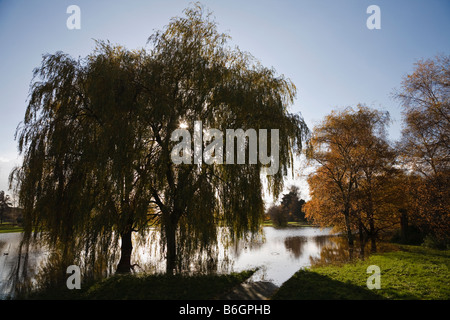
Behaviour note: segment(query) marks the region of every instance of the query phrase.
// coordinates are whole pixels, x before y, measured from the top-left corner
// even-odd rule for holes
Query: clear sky
[[[450,54],[450,0],[444,0],[227,0],[202,0],[202,4],[213,12],[220,30],[231,34],[233,44],[251,53],[266,66],[275,68],[277,72],[291,79],[297,87],[298,93],[292,111],[301,112],[310,128],[332,110],[361,103],[390,112],[393,122],[389,131],[391,140],[400,138],[401,122],[400,108],[397,102],[391,99],[391,92],[400,86],[403,76],[411,72],[415,61],[422,58],[430,58],[439,53]],[[12,0],[0,0],[0,190],[7,190],[7,178],[12,167],[19,162],[14,134],[17,126],[24,116],[33,69],[39,65],[43,54],[63,51],[75,57],[88,55],[94,47],[94,39],[107,40],[133,49],[145,47],[147,38],[156,30],[161,29],[168,24],[170,18],[181,15],[183,9],[189,6],[190,1],[174,0],[84,0],[42,0],[38,1]],[[69,30],[65,24],[70,15],[66,13],[67,7],[74,4],[81,8],[81,30]],[[369,30],[365,24],[370,15],[366,11],[369,5],[378,5],[381,11],[381,30]]]

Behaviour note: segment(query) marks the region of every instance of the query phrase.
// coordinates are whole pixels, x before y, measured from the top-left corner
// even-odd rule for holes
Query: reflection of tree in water
[[[299,258],[303,253],[304,245],[309,242],[314,242],[318,249],[319,250],[328,245],[333,245],[330,239],[330,235],[318,235],[311,237],[299,236],[293,237],[289,237],[285,239],[284,243],[287,250],[293,253],[295,258]]]
[[[315,236],[311,238],[310,237],[310,241],[312,239],[319,250],[325,246],[330,244],[331,242],[330,237],[332,236],[328,235],[317,235],[319,236]]]
[[[21,240],[16,253],[17,258],[12,269],[10,270],[9,281],[11,288],[10,294],[15,297],[21,299],[26,298],[31,291],[48,290],[52,290],[55,292],[67,291],[66,282],[68,276],[66,272],[68,266],[73,265],[80,267],[82,283],[90,282],[101,279],[113,273],[119,257],[118,252],[118,244],[109,237],[101,238],[81,243],[81,238],[74,238],[64,244],[58,241],[55,245],[51,245],[48,239],[45,238],[45,234],[38,234],[33,242]]]
[[[363,259],[370,253],[369,247],[370,243],[364,243],[362,247],[359,240],[355,240],[354,246],[353,248],[349,247],[347,239],[341,236],[326,236],[322,237],[316,237],[317,243],[323,240],[319,257],[310,257],[311,265],[316,266],[320,266],[330,264],[338,264],[347,262],[356,258]],[[383,243],[379,245],[378,252],[383,252],[395,250],[397,249],[394,245],[387,243]]]
[[[68,265],[76,265],[80,267],[82,283],[96,281],[114,274],[120,255],[118,242],[111,238],[93,240],[88,247],[80,246],[78,241],[74,238],[71,250],[67,251],[68,245],[60,247],[56,246],[51,248],[42,241],[28,245],[26,244],[19,246],[17,257],[20,257],[9,273],[9,282],[12,287],[11,294],[19,298],[25,298],[32,291],[41,289],[55,292],[67,290],[66,281],[68,276],[66,272]],[[254,249],[260,247],[264,244],[263,236],[256,236],[253,240],[249,237],[246,241],[242,240],[234,244],[230,242],[224,244],[224,249],[213,245],[206,249],[198,248],[190,248],[190,260],[182,261],[180,273],[215,273],[225,270],[229,270],[234,262],[233,253],[237,256],[249,248]],[[132,257],[133,272],[159,273],[164,272],[166,257],[161,251],[160,234],[159,229],[152,229],[142,235],[136,234],[133,240],[135,244]],[[35,259],[33,254],[38,248],[41,253],[39,261]],[[183,248],[178,248],[178,252],[183,253]]]
[[[303,250],[304,246],[308,241],[307,237],[301,236],[298,236],[294,237],[287,237],[284,241],[285,248],[289,251],[292,252],[295,258],[299,258],[303,253]]]
[[[235,244],[224,243],[225,248],[221,248],[218,244],[212,245],[205,249],[197,248],[190,248],[189,260],[181,261],[180,266],[181,268],[180,273],[196,273],[207,274],[216,273],[225,270],[229,270],[234,261],[233,257],[230,257],[230,253],[240,254],[249,244],[242,240]],[[133,251],[132,259],[134,272],[159,273],[165,272],[166,263],[166,257],[164,253],[161,249],[160,234],[159,229],[153,229],[145,236],[136,235],[133,240],[137,244]],[[220,234],[221,240],[226,241],[226,234]],[[179,247],[178,252],[183,253],[184,247]]]
[[[242,239],[233,243],[232,244],[231,242],[226,245],[227,247],[226,251],[236,259],[246,250],[252,250],[252,251],[260,249],[266,242],[266,240],[264,234],[252,234],[254,235],[250,236],[246,239]]]
[[[333,237],[327,236],[327,238],[321,237],[317,237],[317,242],[321,248],[319,257],[310,257],[311,265],[316,266],[331,264],[341,263],[346,262],[350,260],[350,255],[349,250],[348,243],[344,237],[336,236]]]

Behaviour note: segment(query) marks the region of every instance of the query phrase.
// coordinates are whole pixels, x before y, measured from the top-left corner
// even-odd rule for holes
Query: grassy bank
[[[223,275],[216,275],[170,276],[158,274],[156,275],[116,275],[90,285],[81,285],[81,290],[69,290],[64,285],[58,289],[48,290],[34,294],[26,299],[37,299],[42,300],[46,299],[57,300],[206,300],[215,299],[228,292],[251,276],[255,272],[252,270],[234,273]]]
[[[3,223],[1,224],[0,225],[0,233],[6,233],[19,232],[23,232],[23,228],[19,226],[8,223]]]
[[[285,282],[272,298],[285,300],[296,299],[396,299],[446,300],[450,298],[450,250],[443,251],[414,246],[398,246],[399,250],[372,255],[368,258],[345,264],[316,267],[298,271],[292,278]],[[381,289],[368,290],[366,282],[369,276],[366,269],[371,265],[379,266],[381,273]]]
[[[317,226],[309,222],[301,221],[289,221],[286,226],[280,228],[293,227],[317,227]],[[270,220],[265,220],[262,224],[262,226],[267,227],[267,226],[274,227],[278,227]]]

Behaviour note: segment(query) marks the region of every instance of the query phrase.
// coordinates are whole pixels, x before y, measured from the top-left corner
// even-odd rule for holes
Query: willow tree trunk
[[[118,263],[116,272],[119,273],[130,273],[132,268],[131,263],[131,256],[133,248],[132,243],[132,231],[131,227],[126,229],[122,234],[121,232],[121,255],[119,263]]]
[[[177,225],[172,219],[168,219],[165,224],[166,249],[166,273],[169,275],[173,275],[176,267],[177,254],[176,249],[176,233]]]

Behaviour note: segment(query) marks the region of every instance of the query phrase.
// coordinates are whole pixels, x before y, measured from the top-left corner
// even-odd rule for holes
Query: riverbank
[[[291,228],[308,227],[312,227],[319,228],[319,226],[317,225],[312,224],[311,222],[303,221],[291,221],[287,222],[287,225],[285,226],[280,227],[275,225],[272,221],[273,220],[264,220],[262,224],[263,227],[268,227],[281,228]]]
[[[0,226],[0,233],[10,233],[23,232],[23,227],[16,225],[15,225],[8,223],[1,223]]]
[[[378,299],[405,300],[415,299],[422,300],[450,300],[450,250],[437,250],[416,246],[399,245],[398,250],[372,255],[365,260],[357,260],[353,262],[340,265],[331,265],[301,269],[282,285],[272,298],[276,300],[330,300],[341,299],[352,300],[367,299],[374,300]],[[373,273],[367,273],[367,268],[372,265],[378,266],[380,270],[380,289],[368,290],[367,285],[368,278]]]

